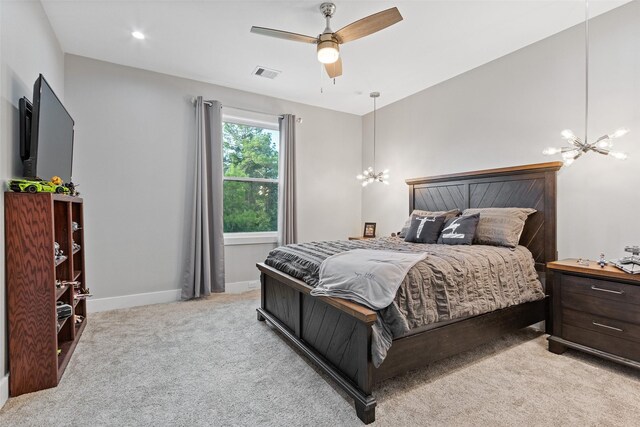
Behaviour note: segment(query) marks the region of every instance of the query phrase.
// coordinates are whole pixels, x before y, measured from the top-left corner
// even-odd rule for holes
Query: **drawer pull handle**
[[[623,329],[622,329],[615,327],[606,325],[593,321],[592,322],[593,325],[609,329],[614,330],[619,332],[623,332]]]
[[[624,294],[624,291],[619,291],[607,289],[599,288],[594,285],[590,287],[593,290],[611,293],[615,294],[620,295]]]

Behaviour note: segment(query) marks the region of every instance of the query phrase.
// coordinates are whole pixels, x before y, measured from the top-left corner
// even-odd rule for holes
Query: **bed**
[[[483,314],[433,324],[394,339],[382,364],[376,367],[371,359],[375,324],[379,320],[376,312],[356,303],[337,298],[310,296],[312,287],[304,281],[261,262],[258,266],[261,273],[261,306],[257,310],[258,321],[267,321],[332,379],[354,400],[357,416],[366,424],[374,422],[376,401],[372,393],[374,386],[384,380],[472,348],[512,331],[546,320],[546,329],[550,330],[550,290],[541,298]],[[434,211],[471,208],[504,207],[535,208],[536,212],[527,219],[519,244],[531,252],[540,281],[544,284],[546,263],[556,259],[556,172],[561,168],[562,162],[546,163],[405,180],[409,187],[409,213],[416,209]]]

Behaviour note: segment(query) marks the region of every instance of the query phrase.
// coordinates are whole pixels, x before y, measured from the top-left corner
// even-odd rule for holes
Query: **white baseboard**
[[[89,313],[141,306],[179,301],[181,298],[181,289],[146,293],[128,295],[113,297],[90,299],[87,300],[87,306]],[[253,281],[247,281],[230,283],[226,283],[225,288],[225,293],[240,293],[258,289],[260,284],[258,279]]]
[[[97,312],[155,304],[172,302],[180,300],[181,296],[181,290],[177,289],[173,290],[136,294],[113,297],[92,299],[87,299],[87,308],[90,313]]]
[[[7,374],[1,379],[0,380],[0,409],[5,404],[8,399],[9,395],[9,380],[8,382],[9,375]]]
[[[261,286],[259,280],[254,280],[252,281],[248,281],[229,283],[225,283],[225,293],[240,293],[245,292],[257,289]]]

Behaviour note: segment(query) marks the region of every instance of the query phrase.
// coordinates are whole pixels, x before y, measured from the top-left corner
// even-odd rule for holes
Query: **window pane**
[[[233,177],[245,177],[278,179],[278,158],[279,132],[273,130],[227,122],[223,126],[223,160],[224,176]]]
[[[224,233],[277,231],[278,183],[224,181]]]

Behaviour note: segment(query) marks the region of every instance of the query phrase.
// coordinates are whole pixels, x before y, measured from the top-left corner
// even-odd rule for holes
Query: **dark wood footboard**
[[[291,278],[264,264],[258,264],[261,273],[261,286],[262,292],[261,307],[257,309],[259,320],[266,320],[282,333],[285,338],[300,350],[335,381],[354,401],[358,417],[365,423],[374,422],[376,402],[372,395],[371,330],[371,326],[376,320],[376,312],[348,301],[325,297],[314,297],[309,294],[311,287],[298,280]]]

